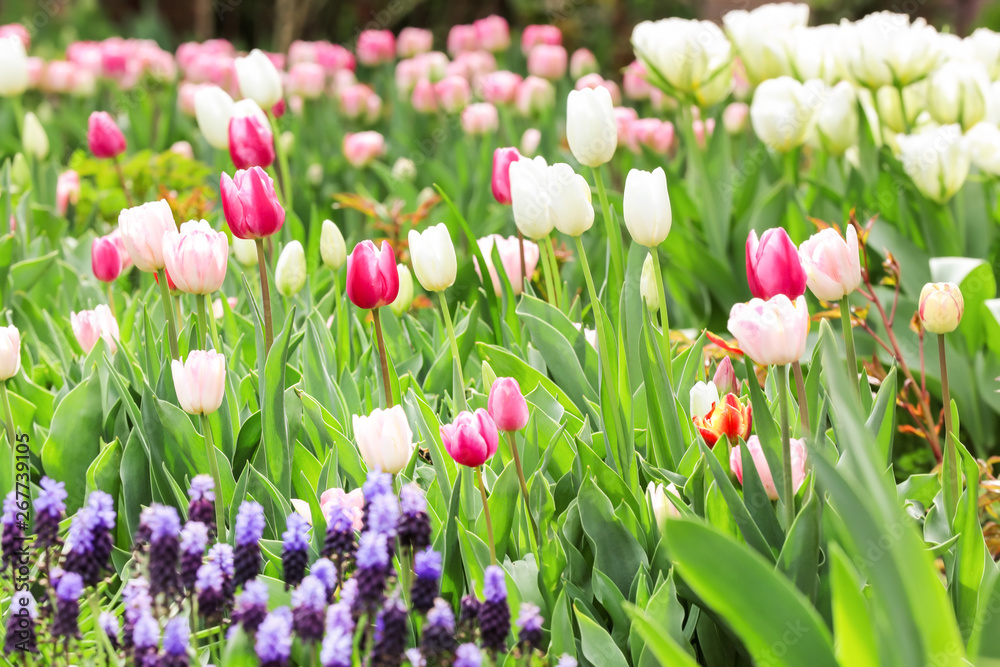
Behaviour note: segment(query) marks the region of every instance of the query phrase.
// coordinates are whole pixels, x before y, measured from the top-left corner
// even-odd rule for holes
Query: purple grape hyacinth
[[[455,620],[453,611],[450,605],[441,598],[437,598],[432,609],[427,614],[427,622],[424,627],[421,642],[421,652],[429,660],[436,663],[444,663],[455,647]]]
[[[13,570],[22,556],[25,542],[24,527],[25,523],[19,519],[18,515],[28,508],[26,503],[23,508],[18,508],[19,502],[15,491],[11,490],[4,499],[2,516],[0,516],[0,529],[2,529],[2,537],[0,537],[0,573],[5,572],[8,566]]]
[[[116,514],[112,497],[101,491],[93,491],[88,498],[87,504],[74,515],[67,537],[64,567],[66,571],[79,573],[85,585],[96,585],[108,568],[113,545],[111,533],[115,526]]]
[[[193,591],[198,569],[201,566],[209,538],[209,529],[204,523],[196,521],[188,521],[181,532],[179,545],[180,553],[180,579],[183,586],[188,592]]]
[[[399,667],[405,649],[407,622],[407,611],[405,606],[399,598],[394,596],[386,600],[376,619],[371,662],[372,667]]]
[[[237,600],[232,617],[234,623],[240,623],[247,634],[253,636],[266,616],[269,597],[269,590],[266,584],[256,578],[245,583],[243,590]]]
[[[157,648],[160,638],[160,625],[150,612],[144,612],[136,622],[132,633],[133,655],[133,664],[139,667],[158,667]]]
[[[225,577],[218,561],[210,561],[205,562],[199,569],[196,578],[195,589],[197,596],[199,613],[205,618],[211,620],[217,619],[222,613],[227,601]]]
[[[309,557],[308,552],[311,526],[307,520],[299,514],[294,512],[286,518],[286,530],[283,535],[282,563],[286,590],[297,587],[302,581],[308,564]]]
[[[414,571],[416,575],[411,591],[411,601],[413,609],[423,613],[434,607],[434,601],[438,594],[439,588],[439,582],[442,572],[442,558],[441,554],[428,547],[427,549],[417,552],[414,557]]]
[[[339,581],[337,569],[333,562],[327,558],[320,558],[311,565],[309,571],[311,575],[317,577],[324,585],[326,590],[328,603],[332,603]]]
[[[60,579],[56,589],[57,602],[55,619],[52,626],[52,635],[65,638],[76,638],[80,636],[78,624],[79,608],[79,601],[83,595],[84,589],[84,583],[82,577],[76,572],[66,572]]]
[[[403,486],[400,491],[400,509],[401,513],[397,529],[399,543],[401,547],[417,551],[424,549],[430,545],[431,529],[426,500],[423,490],[416,483],[412,482]]]
[[[361,537],[356,559],[357,568],[353,578],[357,583],[358,594],[355,603],[355,611],[362,612],[366,611],[370,612],[382,604],[389,566],[389,556],[384,536],[374,532],[365,532]]]
[[[312,642],[320,640],[323,635],[327,595],[326,588],[322,581],[313,575],[309,575],[303,579],[299,586],[293,591],[291,600],[292,604],[293,626],[295,632],[303,641]]]
[[[279,607],[268,614],[257,630],[255,645],[255,650],[262,667],[286,667],[291,653],[292,643],[292,614],[288,607]]]
[[[244,501],[239,508],[235,525],[234,569],[233,582],[234,590],[259,574],[261,567],[261,555],[259,542],[262,537],[266,524],[263,508],[260,504],[253,501]]]
[[[160,593],[169,595],[180,591],[180,582],[178,566],[180,548],[179,539],[181,528],[180,518],[175,508],[167,506],[154,504],[143,513],[143,525],[147,532],[151,547],[148,559],[150,591],[154,597]]]
[[[190,500],[188,508],[188,520],[204,523],[210,532],[216,532],[218,528],[215,524],[215,510],[214,506],[215,498],[214,482],[211,476],[207,474],[201,474],[194,477],[191,481],[188,493]]]
[[[190,645],[190,627],[186,616],[180,615],[173,618],[166,624],[163,634],[163,655],[156,667],[185,667],[189,666],[188,652]]]
[[[327,524],[327,530],[321,555],[334,561],[340,571],[354,558],[357,546],[352,517],[344,507],[334,507],[331,511]]]
[[[123,588],[122,596],[124,605],[124,622],[123,643],[124,649],[131,649],[133,631],[135,624],[143,614],[152,611],[152,599],[149,593],[149,583],[142,577],[133,577],[126,582]]]
[[[481,640],[484,647],[497,652],[506,650],[506,638],[511,628],[510,613],[507,598],[505,572],[498,566],[492,565],[487,567],[484,576],[484,599],[478,613]]]
[[[121,631],[121,627],[119,619],[113,612],[108,611],[104,611],[99,615],[98,624],[107,637],[113,649],[117,650],[120,644],[119,638]]]
[[[524,653],[530,653],[534,648],[538,647],[542,639],[542,632],[543,618],[540,614],[539,606],[526,602],[521,605],[516,623],[519,630],[518,638]]]
[[[37,619],[37,609],[35,601],[30,591],[14,592],[9,608],[6,627],[6,633],[3,648],[5,654],[9,656],[38,652],[35,623]]]
[[[34,502],[35,538],[35,546],[43,550],[59,544],[58,532],[60,523],[66,510],[65,501],[68,496],[63,482],[58,482],[43,476],[40,482],[40,490]]]
[[[466,643],[459,646],[456,650],[456,658],[453,664],[456,667],[481,667],[482,661],[482,655],[480,649],[473,643]]]

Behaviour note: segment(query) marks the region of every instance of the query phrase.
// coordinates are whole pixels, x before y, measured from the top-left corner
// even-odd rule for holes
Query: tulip
[[[721,437],[726,437],[730,443],[735,443],[738,438],[747,439],[750,434],[752,423],[752,410],[748,402],[745,406],[735,394],[730,393],[712,406],[710,410],[703,413],[695,414],[692,418],[695,426],[709,447],[713,447]]]
[[[22,43],[24,50],[29,49],[31,44],[31,36],[26,27],[20,23],[13,23],[0,26],[0,39],[14,37]]]
[[[326,80],[326,73],[324,68],[316,63],[296,63],[288,72],[289,84],[289,92],[293,95],[297,95],[307,99],[318,99],[323,93]]]
[[[782,153],[788,152],[804,143],[820,99],[818,88],[823,85],[819,82],[804,84],[786,76],[770,79],[760,84],[756,90],[749,111],[752,126],[758,137],[772,150]]]
[[[387,241],[383,241],[380,249],[369,239],[357,244],[347,260],[347,279],[346,290],[349,298],[355,306],[365,309],[374,309],[390,304],[396,299],[399,289],[399,281],[393,249]]]
[[[949,61],[937,68],[930,76],[927,100],[929,113],[936,122],[943,124],[959,123],[965,131],[986,118],[990,81],[985,66],[977,62],[967,62]]]
[[[253,239],[243,239],[233,235],[232,244],[235,258],[239,264],[245,267],[251,267],[256,265],[258,261],[256,245]]]
[[[0,327],[0,381],[5,381],[16,375],[20,368],[20,335],[18,330],[13,324],[5,327]]]
[[[28,112],[24,118],[22,130],[22,145],[25,153],[37,160],[41,160],[45,158],[49,151],[49,141],[43,126],[34,113]]]
[[[509,71],[496,71],[486,75],[479,80],[478,92],[484,101],[497,105],[508,105],[514,103],[518,87],[523,80],[521,76]]]
[[[471,97],[471,92],[468,81],[461,76],[451,75],[434,84],[434,94],[442,109],[448,113],[458,113],[468,105]]]
[[[652,254],[647,254],[643,263],[640,280],[640,294],[647,308],[652,312],[658,311],[660,304],[660,299],[658,295],[656,277],[655,273],[656,269]]]
[[[738,393],[739,387],[732,362],[730,357],[726,356],[718,365],[712,381],[720,395],[732,393]],[[705,414],[706,410],[698,413],[692,412],[692,414]]]
[[[242,96],[252,100],[264,109],[269,109],[282,99],[283,94],[280,74],[268,56],[258,49],[254,49],[245,57],[236,58],[234,63],[238,85]]]
[[[356,168],[365,167],[377,158],[385,153],[385,141],[383,135],[374,131],[366,131],[357,133],[349,133],[345,135],[342,146],[343,153],[349,164]]]
[[[411,308],[414,297],[414,288],[412,275],[408,267],[403,264],[397,264],[396,268],[399,282],[399,289],[396,297],[389,306],[396,316],[400,317]]]
[[[548,214],[553,226],[561,232],[570,236],[578,237],[593,225],[595,215],[588,183],[581,175],[575,173],[570,165],[563,163],[557,163],[549,166],[546,179]]]
[[[175,390],[179,405],[185,412],[195,415],[207,415],[217,411],[223,401],[225,386],[225,356],[213,350],[192,350],[185,361],[173,360],[171,366]]]
[[[322,224],[320,242],[320,253],[323,264],[328,268],[334,271],[338,270],[346,260],[346,246],[344,238],[336,224],[332,220],[326,219]]]
[[[367,66],[373,66],[392,61],[395,56],[396,47],[393,32],[386,30],[363,30],[358,37],[356,48],[358,59],[361,63]]]
[[[943,43],[937,31],[922,18],[911,20],[908,15],[888,12],[874,12],[853,23],[843,22],[837,50],[841,55],[844,70],[860,85],[873,89],[881,86],[908,85],[923,78],[935,68],[943,54]]]
[[[91,248],[92,268],[94,275],[98,280],[109,283],[114,281],[122,272],[122,261],[118,249],[113,240],[108,237],[101,237],[94,240]]]
[[[574,85],[574,89],[578,90],[603,88],[607,90],[611,98],[613,106],[617,106],[621,104],[621,94],[620,90],[615,82],[610,80],[604,79],[599,73],[591,73],[579,78]]]
[[[474,21],[478,46],[477,47],[493,53],[505,51],[510,45],[510,31],[508,22],[502,17],[495,15],[491,15]]]
[[[119,325],[107,305],[101,304],[93,310],[71,313],[70,321],[74,335],[85,355],[89,354],[99,339],[103,339],[106,343],[112,356],[117,350],[117,343],[119,339]]]
[[[429,30],[407,26],[401,30],[396,41],[397,55],[401,58],[411,58],[418,54],[430,51],[433,47],[433,33]]]
[[[943,282],[939,283],[927,283],[922,290],[919,299],[919,315],[923,328],[929,332],[939,334],[949,333],[955,330],[960,324],[964,311],[964,301],[962,293],[958,285],[952,282]]]
[[[1000,176],[1000,128],[992,122],[981,122],[968,131],[966,136],[970,150],[971,161],[981,170],[993,176]]]
[[[902,133],[915,124],[920,113],[928,108],[928,80],[922,80],[903,88],[902,91],[892,86],[883,86],[875,91],[875,105],[877,109],[879,120],[893,132]],[[902,104],[899,102],[902,96]]]
[[[991,80],[997,80],[1000,76],[1000,34],[988,28],[977,28],[967,37],[963,41],[970,56],[985,66],[988,70],[988,75]]]
[[[794,300],[805,292],[808,277],[802,266],[798,250],[784,229],[779,227],[767,230],[759,240],[755,230],[751,230],[746,243],[746,263],[747,277],[753,297],[766,300],[780,294]]]
[[[747,439],[746,444],[751,454],[752,460],[769,499],[777,500],[779,496],[769,466],[758,437],[754,435]],[[792,485],[793,493],[797,493],[805,478],[805,470],[807,458],[807,452],[804,439],[791,439],[791,455]],[[743,481],[743,466],[741,446],[735,446],[730,453],[730,469],[742,485]]]
[[[376,408],[368,417],[356,415],[352,417],[354,433],[359,451],[369,470],[380,470],[387,473],[396,474],[403,470],[411,458],[414,447],[412,434],[403,408],[398,405],[385,410]]]
[[[103,111],[96,111],[91,113],[88,122],[88,131],[87,135],[90,151],[96,158],[115,158],[126,150],[126,141],[124,136],[109,114]]]
[[[567,109],[567,139],[574,156],[581,164],[592,167],[597,167],[607,162],[612,158],[617,147],[617,130],[611,97],[606,88],[597,88],[571,91],[568,98]]]
[[[362,489],[358,488],[348,492],[338,488],[331,488],[321,493],[319,504],[324,516],[329,520],[335,508],[345,510],[352,521],[353,529],[360,532],[363,527],[363,520],[365,500]]]
[[[566,75],[568,55],[565,48],[559,45],[540,44],[532,48],[528,55],[527,67],[529,74],[553,81],[560,79]]]
[[[740,134],[746,130],[749,113],[749,106],[742,102],[735,102],[728,105],[723,112],[723,124],[726,131],[732,135]]]
[[[562,42],[562,35],[561,31],[558,27],[550,25],[527,25],[522,33],[521,47],[523,55],[528,55],[535,46],[541,44],[560,45]]]
[[[803,242],[799,250],[802,265],[806,273],[808,287],[817,298],[829,302],[838,301],[859,287],[861,280],[861,272],[857,234],[852,224],[846,228],[846,241],[832,228],[824,229]]]
[[[451,26],[447,38],[447,52],[454,57],[464,52],[476,51],[479,47],[477,32],[474,25],[465,25],[459,24]]]
[[[212,315],[214,320],[222,320],[225,314],[225,309],[222,298],[217,298],[212,303]],[[225,299],[225,301],[231,311],[236,308],[238,301],[236,297],[229,297]]]
[[[789,56],[780,43],[794,27],[807,25],[809,18],[809,5],[784,2],[774,4],[766,4],[751,11],[739,10],[731,11],[723,16],[723,23],[738,52],[752,83],[757,84],[765,80],[792,73],[788,60]]]
[[[288,299],[298,293],[305,285],[307,277],[306,260],[303,246],[299,241],[295,240],[286,245],[279,256],[275,271],[275,280],[278,291]]]
[[[537,240],[545,237],[553,230],[553,224],[549,212],[547,183],[548,175],[548,166],[544,158],[540,156],[532,159],[520,159],[509,166],[510,187],[512,208],[517,229],[526,237]]]
[[[463,130],[467,135],[476,136],[493,133],[497,130],[499,123],[499,117],[497,109],[494,105],[487,102],[473,104],[467,107],[462,111],[461,118],[461,122]]]
[[[661,533],[664,529],[667,518],[676,518],[681,516],[680,512],[672,502],[667,498],[667,494],[671,494],[680,501],[680,495],[676,487],[673,483],[669,483],[666,487],[661,483],[658,484],[651,481],[648,485],[646,491],[653,513],[654,518]]]
[[[527,424],[529,416],[528,406],[516,379],[508,377],[499,377],[494,382],[490,390],[488,400],[488,412],[498,430],[504,432],[514,432],[523,429]]]
[[[707,108],[720,102],[728,96],[732,86],[732,46],[719,27],[710,21],[689,20],[678,18],[669,18],[657,21],[644,21],[634,27],[631,39],[637,58],[645,64],[650,71],[657,72],[673,90],[701,108]]]
[[[206,85],[199,88],[194,96],[194,109],[199,129],[209,145],[220,150],[225,150],[229,148],[229,127],[233,112],[234,103],[230,95],[221,88],[213,85]]]
[[[816,129],[823,147],[833,155],[842,155],[850,147],[857,144],[859,123],[857,109],[857,100],[854,88],[849,82],[841,81],[834,86],[825,97],[816,115]]]
[[[668,192],[665,173],[662,167],[657,167],[653,172],[647,172],[635,169],[630,170],[626,178],[623,202],[623,217],[630,234],[636,242],[647,247],[654,248],[664,241],[670,232],[672,221],[672,214]]]
[[[275,157],[274,137],[267,116],[253,99],[245,99],[234,103],[228,129],[229,146],[230,156],[237,169],[248,169],[252,167],[268,168],[274,161]]]
[[[453,423],[440,426],[440,436],[449,455],[459,464],[474,468],[480,466],[493,456],[498,448],[499,438],[498,428],[486,410],[479,408],[475,412],[463,411],[455,419]]]
[[[0,62],[4,63],[0,73],[0,97],[12,97],[21,95],[28,87],[29,82],[28,61],[25,44],[15,35],[6,36],[0,36]]]
[[[541,132],[536,128],[528,128],[522,135],[519,145],[521,155],[525,157],[534,157],[537,151],[541,138]]]
[[[272,179],[261,167],[255,166],[248,169],[240,170],[232,177],[225,173],[220,176],[220,188],[224,214],[233,236],[242,239],[263,239],[279,231],[285,221],[285,213],[276,196]]]
[[[182,224],[179,234],[165,235],[163,243],[163,258],[166,269],[178,290],[185,293],[201,295],[209,294],[220,289],[226,275],[229,248],[226,233],[214,231],[206,220],[197,221],[193,220]]]
[[[492,253],[495,246],[514,294],[519,296],[523,290],[523,279],[521,273],[520,242],[514,235],[506,238],[496,234],[478,239],[477,243],[483,256],[496,295],[500,296],[502,292],[502,287],[499,275],[492,259]],[[538,245],[531,241],[524,241],[524,257],[525,267],[523,275],[529,277],[533,275],[537,266],[540,256],[540,250]],[[473,261],[478,275],[482,280],[482,275],[478,260],[474,256]]]
[[[194,156],[193,149],[190,143],[182,140],[174,143],[169,147],[169,152],[184,157],[189,160],[193,160]]]
[[[717,387],[713,381],[698,381],[691,389],[689,393],[689,413],[693,419],[700,416],[706,415],[713,410],[720,401],[720,396]]]
[[[767,300],[756,298],[747,303],[737,303],[731,309],[728,322],[728,330],[737,340],[742,350],[755,362],[762,365],[785,365],[797,361],[804,355],[809,324],[809,314],[804,296],[799,296],[794,302],[782,293]]]
[[[493,157],[492,186],[492,193],[499,204],[506,205],[511,205],[511,191],[509,171],[510,164],[519,160],[521,156],[517,149],[513,147],[495,149]]]
[[[917,134],[896,136],[904,169],[925,196],[939,203],[945,203],[960,190],[968,175],[971,162],[968,140],[963,136],[959,125],[946,125]]]
[[[163,245],[165,237],[178,234],[171,209],[165,199],[122,210],[119,216],[119,228],[125,248],[132,261],[141,271],[154,272],[164,268]]]
[[[570,58],[569,69],[571,78],[578,79],[585,75],[599,72],[599,65],[595,56],[589,49],[581,48],[573,52]]]
[[[625,97],[631,100],[640,101],[649,99],[652,88],[647,79],[647,72],[644,63],[640,60],[635,60],[626,67],[623,74],[623,86]]]
[[[434,83],[426,79],[421,79],[415,84],[411,98],[411,103],[416,111],[423,113],[433,113],[437,111],[438,107],[438,102]]]
[[[56,206],[57,212],[64,217],[67,213],[70,202],[74,205],[78,203],[80,192],[80,181],[78,173],[74,170],[70,169],[60,173],[57,180],[56,193]]]
[[[555,89],[552,83],[548,80],[533,76],[527,76],[518,86],[515,95],[515,106],[520,114],[524,116],[535,116],[552,109],[555,103]]]
[[[434,292],[440,292],[451,286],[455,281],[457,269],[457,260],[454,246],[446,224],[440,223],[426,229],[422,234],[413,229],[409,231],[408,238],[411,261],[415,275],[424,289]]]

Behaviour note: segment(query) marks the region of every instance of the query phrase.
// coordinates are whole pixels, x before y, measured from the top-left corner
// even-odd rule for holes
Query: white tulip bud
[[[647,254],[642,267],[640,282],[640,294],[648,309],[654,312],[658,310],[660,305],[660,300],[657,288],[655,274],[655,269],[651,254]]]
[[[408,236],[410,254],[414,272],[421,285],[428,291],[439,292],[445,290],[455,282],[457,270],[457,260],[454,246],[446,224],[440,223],[426,229],[423,233],[411,229]]]
[[[597,167],[611,160],[617,147],[617,126],[614,116],[612,99],[608,90],[602,86],[592,89],[574,90],[569,93],[567,108],[567,139],[574,157],[584,166]]]
[[[283,96],[280,74],[267,55],[258,49],[253,49],[248,56],[235,59],[236,74],[242,96],[255,100],[264,109],[271,109]]]
[[[247,267],[256,266],[258,263],[258,255],[255,241],[248,239],[244,239],[234,236],[232,239],[232,246],[236,260],[241,265]]]
[[[549,167],[546,183],[548,198],[548,215],[555,228],[570,236],[580,236],[592,226],[595,217],[590,188],[585,178],[574,172],[570,164],[558,163]]]
[[[49,151],[49,141],[44,128],[35,114],[29,111],[25,116],[23,125],[22,136],[22,145],[25,152],[37,160],[41,160],[45,158]]]
[[[337,226],[332,220],[325,219],[322,224],[320,243],[320,252],[322,261],[324,265],[334,271],[338,270],[342,266],[346,260],[346,244],[342,234]]]
[[[397,264],[397,272],[399,280],[399,288],[396,299],[390,304],[390,308],[397,317],[401,317],[403,313],[407,312],[412,304],[414,297],[414,288],[412,274],[406,265],[402,264]]]
[[[195,95],[195,113],[199,129],[209,144],[216,149],[223,150],[228,149],[229,143],[228,127],[233,113],[234,100],[223,89],[217,86],[206,86],[198,89]]]
[[[627,227],[632,237],[637,243],[649,247],[656,247],[666,239],[671,229],[672,215],[665,173],[661,167],[657,167],[654,171],[650,172],[634,169],[630,170],[626,178],[623,203],[623,216]]]
[[[279,292],[287,298],[295,295],[305,286],[307,275],[306,259],[302,244],[298,241],[292,241],[284,247],[279,257],[275,271],[275,281]]]

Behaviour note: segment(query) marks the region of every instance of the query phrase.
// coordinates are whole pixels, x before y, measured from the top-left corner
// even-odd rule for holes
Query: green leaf
[[[607,631],[584,613],[574,606],[576,613],[576,617],[580,630],[583,656],[592,664],[598,667],[629,667],[623,654]]]
[[[820,501],[814,491],[810,490],[804,503],[792,524],[778,559],[778,569],[787,576],[809,600],[815,602],[816,598],[820,552],[821,512]]]
[[[653,617],[634,605],[626,603],[623,608],[645,643],[646,649],[651,652],[661,667],[697,667],[698,663],[689,653],[678,644],[667,630]]]
[[[594,566],[609,576],[623,594],[627,596],[633,579],[640,567],[648,567],[647,556],[633,535],[616,516],[611,503],[607,497],[596,484],[588,471],[582,484],[578,498],[580,517],[585,533],[592,543],[595,555]]]
[[[65,482],[68,497],[66,501],[68,514],[72,514],[82,505],[86,488],[86,471],[100,451],[100,442],[103,431],[104,410],[101,398],[101,385],[99,374],[95,371],[89,378],[72,389],[56,406],[51,428],[41,450],[42,464],[46,475],[55,480]]]
[[[859,583],[847,556],[839,546],[835,543],[830,546],[831,570],[831,590],[833,623],[836,639],[836,655],[840,664],[855,667],[877,667],[879,654],[877,650],[873,625],[865,598]]]
[[[286,360],[294,314],[294,309],[286,318],[284,327],[273,343],[266,360],[262,391],[263,399],[261,409],[262,445],[255,460],[263,455],[265,465],[260,467],[267,472],[269,480],[286,500],[291,497],[291,444],[288,439],[284,401]]]

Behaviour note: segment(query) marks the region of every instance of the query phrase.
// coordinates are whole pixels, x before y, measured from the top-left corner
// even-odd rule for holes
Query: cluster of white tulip
[[[929,198],[944,203],[963,185],[972,164],[990,175],[1000,175],[1000,34],[981,27],[964,39],[938,31],[924,20],[890,12],[876,12],[857,21],[809,27],[809,6],[801,3],[776,3],[750,10],[733,10],[723,17],[724,32],[710,22],[674,18],[637,24],[631,36],[636,55],[647,67],[652,81],[683,103],[704,107],[726,100],[741,69],[734,64],[737,57],[754,91],[749,113],[754,131],[770,149],[784,154],[808,143],[839,157],[857,145],[860,121],[858,101],[878,143],[887,144],[901,160],[916,186]]]

